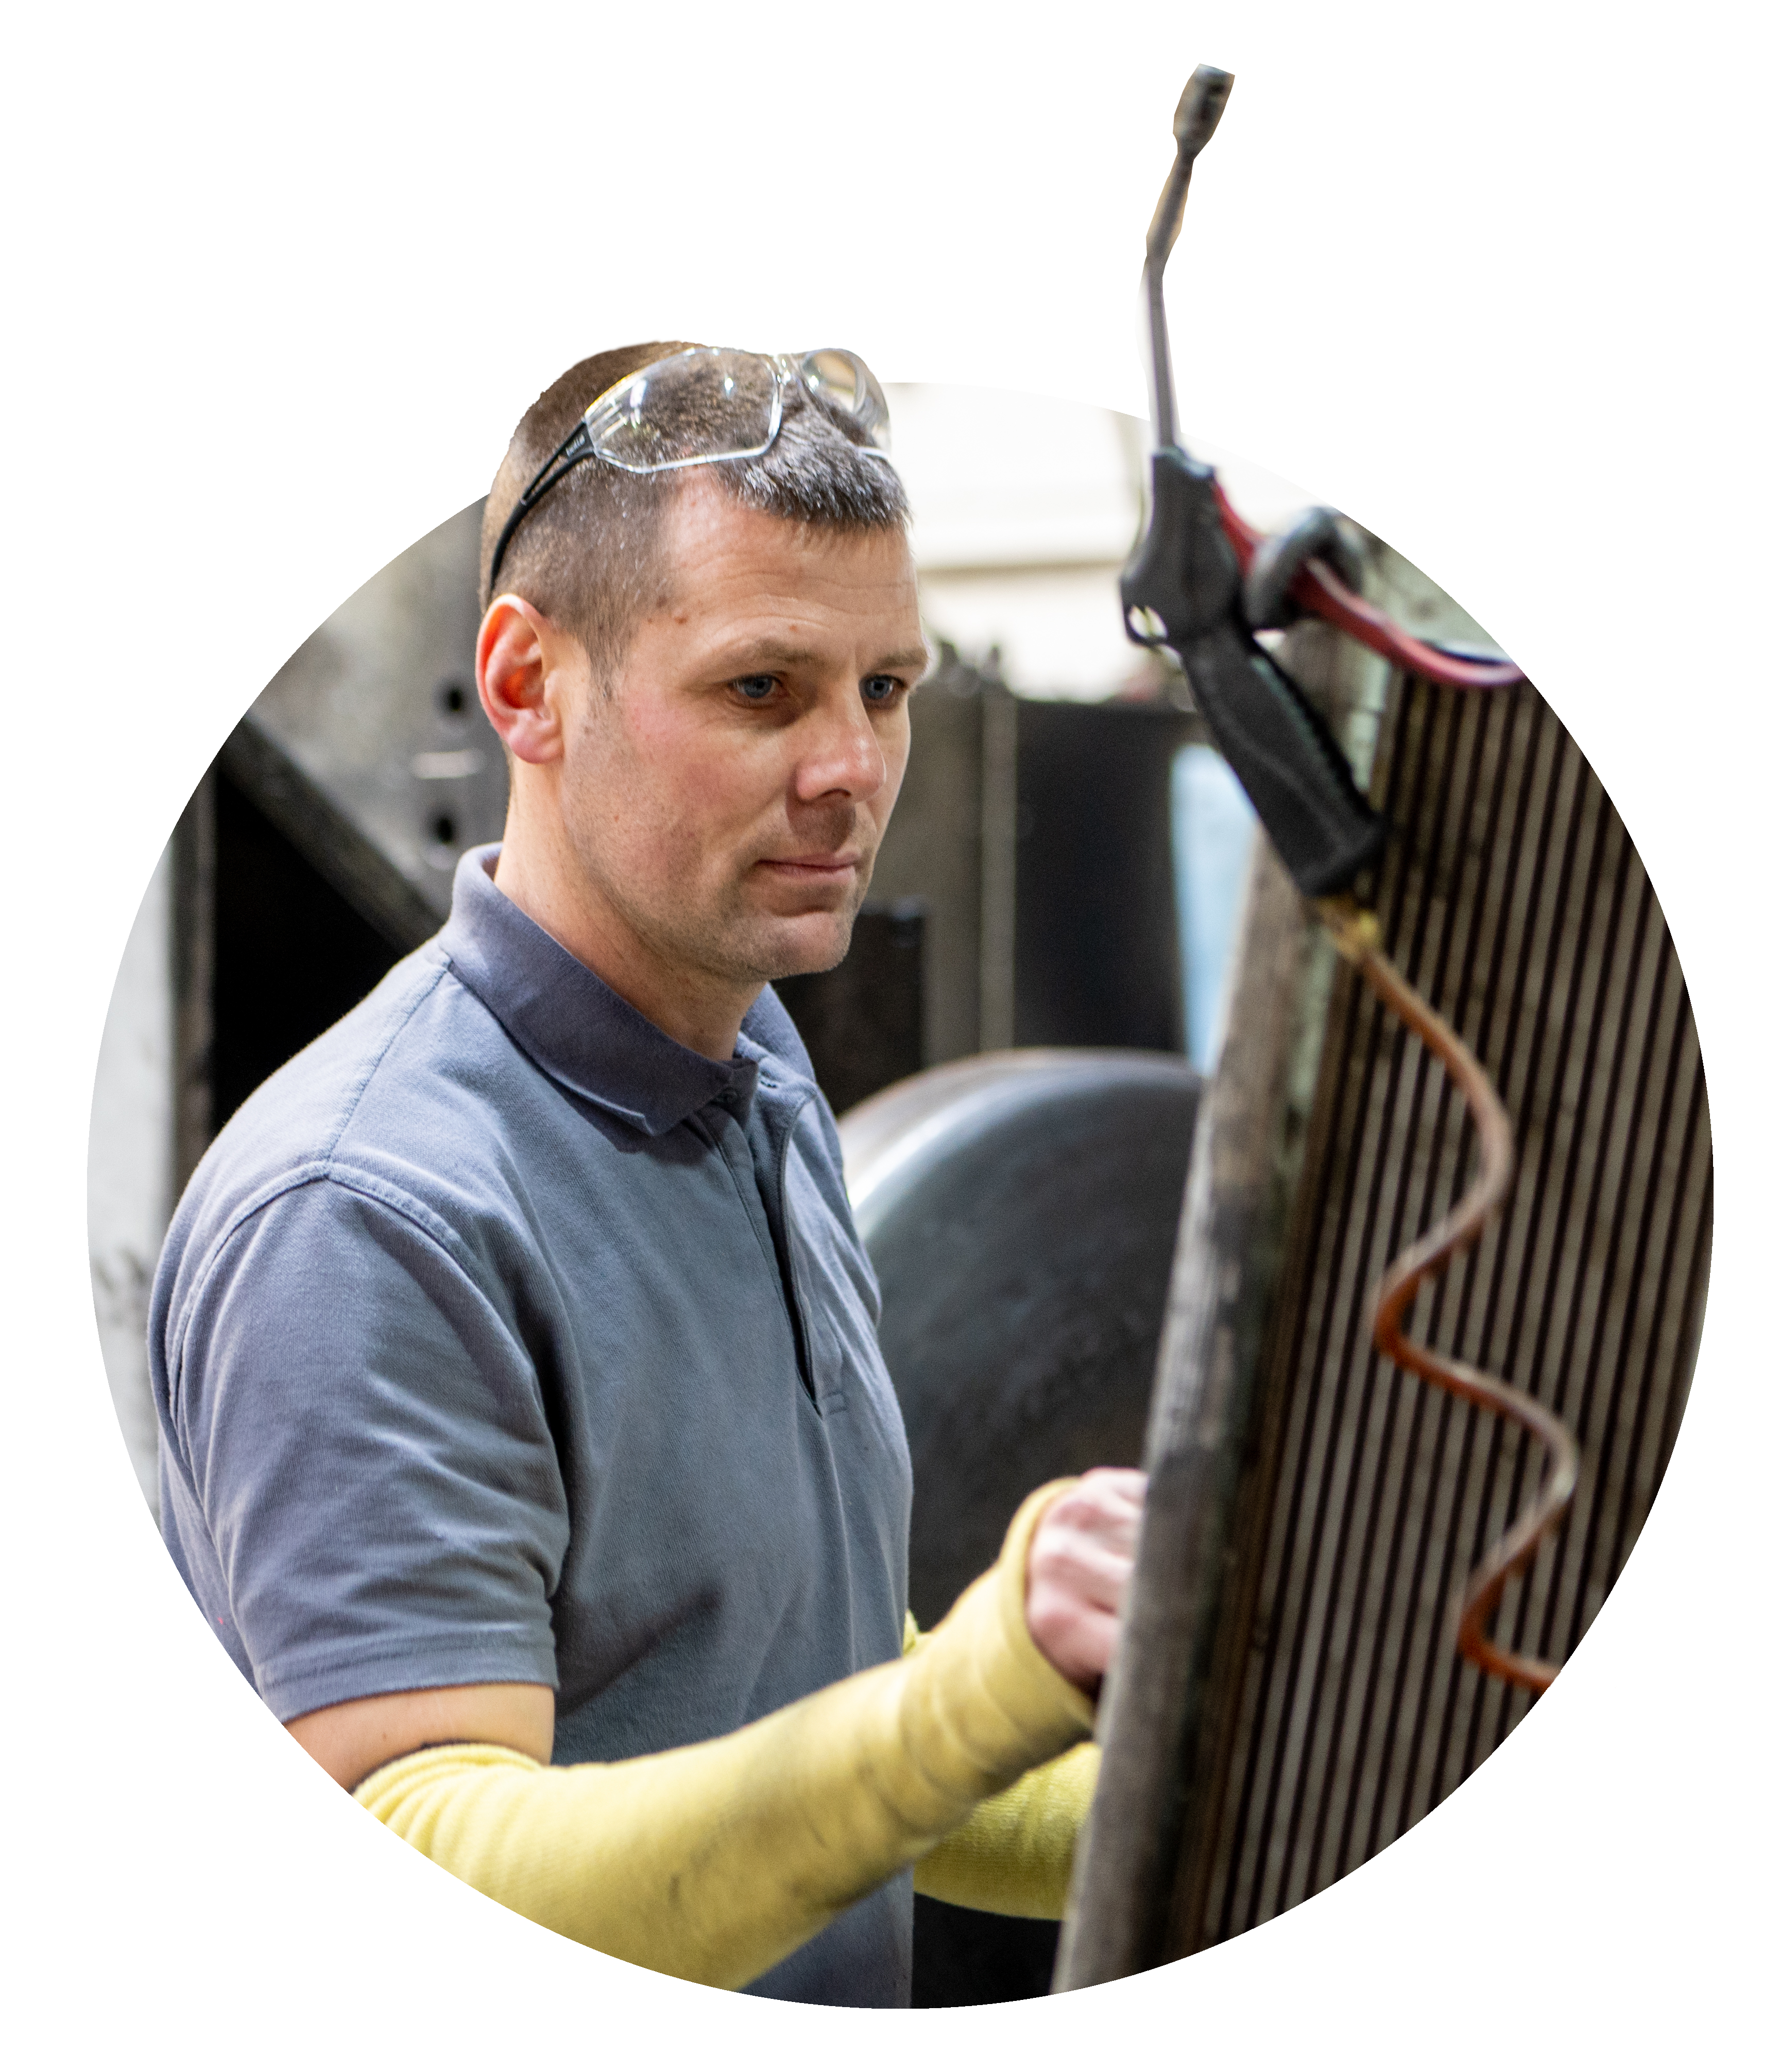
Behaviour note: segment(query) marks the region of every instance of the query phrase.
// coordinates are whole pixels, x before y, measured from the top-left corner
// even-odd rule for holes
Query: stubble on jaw
[[[855,844],[864,851],[844,899],[835,906],[811,905],[803,913],[833,915],[835,933],[822,949],[798,950],[786,934],[801,916],[773,912],[749,886],[760,857],[751,853],[709,901],[698,896],[698,845],[683,883],[692,889],[691,896],[657,905],[635,895],[639,874],[628,871],[601,841],[604,787],[577,796],[565,815],[562,826],[582,877],[598,887],[600,897],[654,959],[725,987],[756,989],[786,978],[832,970],[845,959],[874,871],[883,832],[857,804],[813,808],[798,829],[787,823],[763,841],[770,853],[791,846],[837,850]],[[585,742],[625,726],[624,699],[619,680],[602,680],[590,669],[578,726]],[[627,775],[621,767],[608,770],[607,783],[621,787]]]
[[[843,960],[850,948],[853,929],[867,891],[875,856],[863,860],[847,898],[838,906],[807,909],[806,913],[826,915],[834,933],[822,949],[798,952],[783,936],[785,925],[804,917],[768,915],[747,904],[742,883],[736,886],[728,926],[720,923],[698,941],[706,953],[700,960],[704,969],[727,983],[760,986],[787,978],[832,970]]]
[[[855,838],[870,844],[843,900],[835,906],[810,906],[804,915],[826,914],[834,932],[822,948],[798,950],[790,933],[802,915],[774,913],[749,893],[757,857],[752,857],[729,876],[714,900],[698,896],[696,860],[682,880],[690,896],[660,904],[636,897],[637,878],[605,851],[600,837],[602,814],[600,795],[577,800],[580,811],[566,813],[562,828],[583,881],[598,888],[598,897],[656,963],[727,989],[760,988],[782,979],[831,970],[844,960],[875,867],[878,841],[869,817],[852,807],[834,809],[834,830],[822,845],[838,849]],[[580,722],[589,731],[623,724],[620,697],[593,689]]]

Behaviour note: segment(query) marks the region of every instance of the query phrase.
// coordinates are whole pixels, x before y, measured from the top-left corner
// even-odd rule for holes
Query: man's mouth
[[[793,880],[815,882],[836,881],[854,874],[863,860],[862,852],[852,849],[834,852],[811,852],[790,857],[761,858],[760,866]]]

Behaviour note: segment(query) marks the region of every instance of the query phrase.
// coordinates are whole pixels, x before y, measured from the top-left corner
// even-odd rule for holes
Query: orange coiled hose
[[[1498,1646],[1486,1630],[1510,1580],[1529,1563],[1541,1541],[1567,1512],[1576,1487],[1580,1460],[1576,1441],[1564,1422],[1526,1392],[1469,1364],[1447,1358],[1405,1336],[1401,1325],[1423,1284],[1475,1244],[1506,1199],[1514,1171],[1510,1120],[1485,1070],[1458,1034],[1414,989],[1381,950],[1377,917],[1347,898],[1319,900],[1316,906],[1337,948],[1385,1006],[1433,1052],[1460,1089],[1477,1129],[1480,1168],[1469,1188],[1448,1215],[1395,1258],[1380,1277],[1374,1314],[1374,1342],[1381,1354],[1408,1371],[1465,1400],[1507,1418],[1532,1434],[1546,1450],[1545,1474],[1534,1495],[1482,1559],[1465,1585],[1461,1601],[1457,1646],[1462,1655],[1481,1669],[1537,1693],[1547,1688],[1558,1665]]]

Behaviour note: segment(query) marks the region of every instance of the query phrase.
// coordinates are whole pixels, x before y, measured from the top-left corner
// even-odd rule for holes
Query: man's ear
[[[476,649],[476,684],[484,711],[507,749],[520,761],[541,765],[559,760],[562,753],[567,666],[579,644],[522,598],[506,593],[492,601],[480,627]]]

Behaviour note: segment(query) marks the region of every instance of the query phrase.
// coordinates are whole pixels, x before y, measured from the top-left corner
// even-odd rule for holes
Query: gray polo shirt
[[[282,1719],[375,1692],[458,1684],[530,1680],[556,1688],[555,1762],[620,1759],[722,1735],[901,1648],[910,1476],[900,1416],[876,1345],[877,1288],[848,1211],[835,1129],[793,1027],[769,990],[748,1017],[734,1061],[717,1064],[682,1047],[631,1008],[494,888],[490,848],[463,858],[447,927],[250,1098],[211,1147],[175,1215],[153,1290],[150,1348],[163,1433],[163,1529],[179,1569],[235,1661]],[[857,1906],[756,1987],[771,1996],[870,2005],[907,2003],[912,1902],[905,1877]]]

